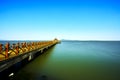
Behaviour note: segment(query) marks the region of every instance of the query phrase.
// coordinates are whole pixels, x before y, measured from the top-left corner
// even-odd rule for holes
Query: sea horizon
[[[83,40],[71,39],[73,40],[69,39],[59,39],[57,40],[64,41],[120,41],[120,40]],[[23,39],[19,40],[11,40],[7,39],[9,40],[5,39],[0,39],[0,41],[50,41],[48,40],[31,40],[27,39],[29,40],[25,39],[27,40],[21,40]],[[52,38],[51,40],[53,40]]]

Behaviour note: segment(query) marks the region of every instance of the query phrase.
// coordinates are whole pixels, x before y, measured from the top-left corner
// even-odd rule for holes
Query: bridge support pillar
[[[34,57],[32,53],[30,53],[28,57],[28,61],[32,60]]]

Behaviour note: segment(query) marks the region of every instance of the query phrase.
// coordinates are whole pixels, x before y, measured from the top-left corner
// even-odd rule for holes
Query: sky
[[[55,38],[61,39],[78,40],[120,40],[120,1],[118,0],[0,0],[0,40],[51,40]]]

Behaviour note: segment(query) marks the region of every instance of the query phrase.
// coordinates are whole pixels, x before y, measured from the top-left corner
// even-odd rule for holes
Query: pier
[[[11,45],[9,42],[3,45],[4,44],[0,44],[0,73],[5,70],[17,63],[23,61],[25,59],[27,59],[28,62],[32,60],[37,56],[44,52],[44,50],[46,50],[58,43],[60,42],[56,39],[49,41],[42,41],[30,42],[26,42],[18,43],[20,42]]]

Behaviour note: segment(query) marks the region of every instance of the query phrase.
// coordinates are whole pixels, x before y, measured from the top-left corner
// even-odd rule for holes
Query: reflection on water
[[[15,80],[119,80],[120,78],[120,42],[92,42],[94,41],[90,42],[82,42],[76,41],[78,42],[72,41],[68,41],[70,42],[63,42],[60,44],[58,44],[47,51],[43,54],[36,58],[36,59],[29,63],[18,72],[15,75],[12,79]]]

